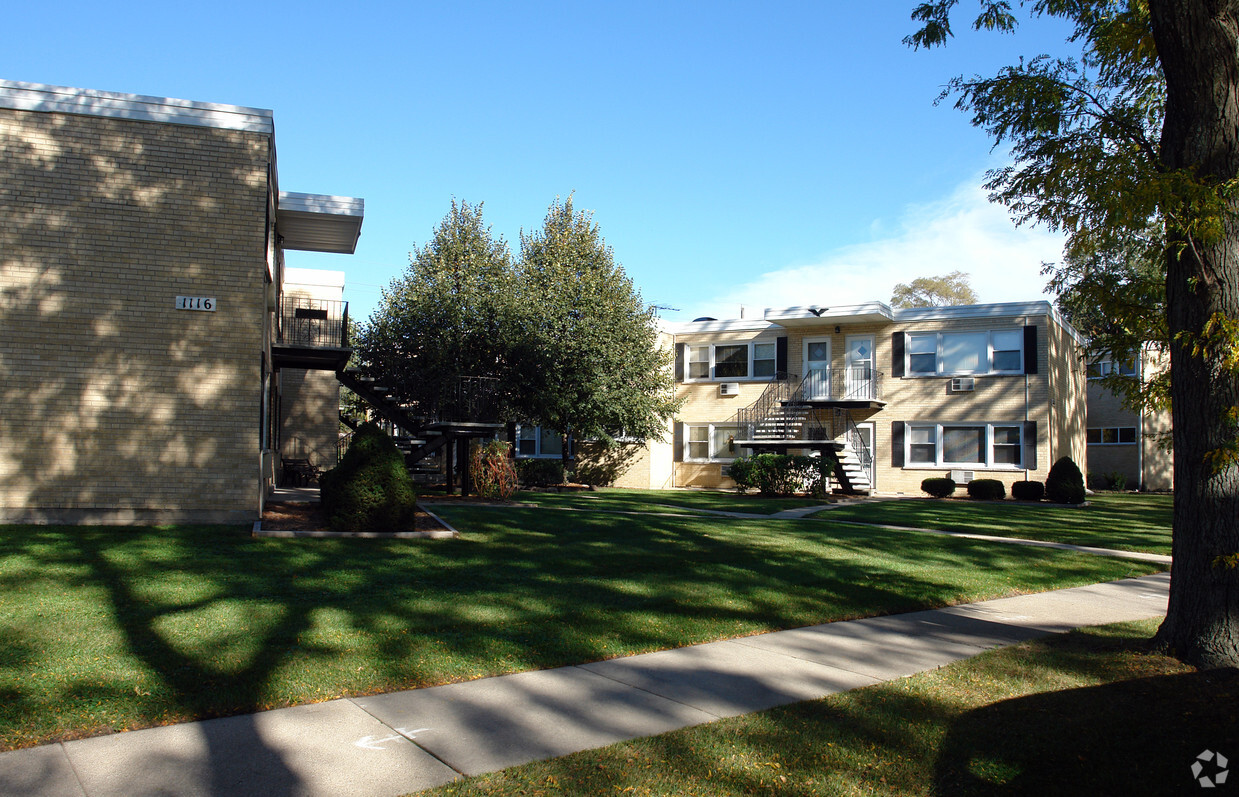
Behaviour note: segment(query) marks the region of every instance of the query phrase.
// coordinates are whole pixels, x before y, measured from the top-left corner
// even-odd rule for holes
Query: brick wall
[[[0,110],[0,373],[5,374],[0,393],[0,518],[59,521],[237,520],[255,518],[259,507],[261,361],[263,349],[266,202],[270,140],[265,134],[88,116]],[[177,295],[213,297],[218,305],[213,313],[174,309]]]

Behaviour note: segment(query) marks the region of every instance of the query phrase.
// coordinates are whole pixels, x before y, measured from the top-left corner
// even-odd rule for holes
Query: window
[[[710,378],[710,346],[688,346],[688,371],[687,378],[691,380],[704,380]]]
[[[714,379],[743,378],[748,377],[748,367],[749,347],[747,343],[737,345],[715,345],[714,350],[715,363],[714,374]]]
[[[753,377],[774,377],[776,373],[776,343],[771,342],[767,343],[753,343]]]
[[[750,450],[736,445],[736,438],[740,432],[740,427],[733,424],[708,424],[686,426],[684,457],[686,461],[729,461],[742,456],[750,456]]]
[[[909,455],[907,461],[912,464],[923,464],[932,465],[936,463],[937,457],[936,436],[937,432],[935,426],[914,426],[909,431]]]
[[[1090,428],[1086,430],[1086,442],[1090,445],[1124,445],[1135,444],[1137,440],[1136,427],[1105,427],[1103,428]]]
[[[1023,426],[1016,424],[912,423],[907,425],[905,460],[908,467],[1020,468],[1023,463]]]
[[[772,379],[777,376],[778,347],[775,340],[767,340],[737,343],[697,344],[686,346],[686,364],[685,381]]]
[[[517,446],[516,455],[523,458],[534,457],[560,458],[562,454],[562,440],[559,432],[548,427],[525,425],[519,425],[517,429]],[[572,455],[572,446],[570,441],[569,454]]]
[[[1116,373],[1125,376],[1133,377],[1138,375],[1137,363],[1134,358],[1117,363],[1111,360],[1099,360],[1090,364],[1088,368],[1088,378],[1092,379],[1104,377]]]
[[[999,373],[1023,373],[1023,356],[1024,330],[1014,329],[983,331],[925,333],[911,333],[907,335],[905,373],[910,376],[924,376]]]

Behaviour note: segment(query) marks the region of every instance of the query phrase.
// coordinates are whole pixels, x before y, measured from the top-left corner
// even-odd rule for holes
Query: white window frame
[[[517,424],[515,433],[516,441],[514,457],[520,459],[532,459],[536,458],[561,459],[563,454],[557,452],[547,453],[542,452],[543,427]],[[535,453],[531,454],[521,453],[521,432],[526,429],[534,430]],[[574,458],[574,440],[569,436],[568,449],[570,459]]]
[[[1138,430],[1136,426],[1114,426],[1110,427],[1090,427],[1086,430],[1086,444],[1090,446],[1133,446],[1138,444],[1139,440]],[[1129,441],[1123,441],[1119,440],[1121,430],[1130,428],[1133,439]],[[1105,432],[1108,430],[1114,430],[1115,442],[1104,442]],[[1100,439],[1096,442],[1087,440],[1088,435],[1093,432],[1097,432]]]
[[[742,447],[737,446],[734,453],[725,450],[721,452],[716,450],[714,442],[716,430],[733,429],[738,434],[741,428],[736,424],[719,422],[721,423],[706,423],[684,424],[682,447],[682,458],[684,462],[711,463],[730,462],[739,457],[748,455]],[[702,429],[706,429],[706,439],[708,455],[704,458],[690,456],[690,444],[692,440],[692,429]]]
[[[708,343],[685,343],[685,364],[684,383],[723,382],[764,382],[773,381],[778,378],[777,346],[777,338],[770,337],[743,341],[719,341]],[[717,348],[722,347],[747,347],[745,376],[717,376]],[[775,345],[775,372],[768,376],[755,376],[755,347],[759,345]],[[692,362],[708,362],[707,377],[691,377],[691,366]],[[693,360],[694,351],[699,352],[704,349],[708,349],[708,360]],[[762,358],[767,361],[771,358]]]
[[[904,356],[904,373],[906,378],[927,378],[966,375],[1015,375],[1024,373],[1026,356],[1022,327],[1000,329],[978,330],[945,330],[934,332],[906,332],[906,342]],[[983,334],[987,336],[985,361],[980,369],[970,370],[945,370],[943,363],[943,347],[944,335],[960,335],[975,334]],[[1018,369],[1009,369],[997,370],[993,368],[995,347],[994,342],[995,333],[1017,332],[1020,334],[1019,341],[1020,363]],[[935,336],[935,369],[932,373],[927,371],[914,371],[911,367],[911,340],[913,336],[922,337]],[[1011,349],[999,349],[999,351],[1011,351]]]
[[[1139,355],[1135,355],[1131,360],[1131,373],[1125,373],[1122,367],[1124,363],[1120,362],[1117,369],[1115,361],[1109,358],[1101,359],[1089,364],[1088,371],[1088,380],[1100,379],[1116,372],[1123,376],[1132,377],[1138,377],[1140,368]],[[1092,372],[1095,367],[1097,371],[1096,376]]]
[[[907,422],[907,432],[904,437],[904,469],[954,469],[1011,471],[1024,470],[1025,444],[1025,430],[1023,422]],[[944,459],[943,450],[944,429],[960,427],[984,429],[984,462],[952,462]],[[1019,439],[1019,460],[1012,464],[995,462],[995,428],[1013,428],[1018,431]],[[934,463],[912,462],[912,432],[914,428],[933,429],[935,452]]]

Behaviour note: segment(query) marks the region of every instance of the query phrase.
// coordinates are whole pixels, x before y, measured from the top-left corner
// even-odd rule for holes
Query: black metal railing
[[[495,422],[499,420],[501,404],[501,380],[494,377],[470,376],[460,376],[457,381],[455,401],[451,420],[474,422]]]
[[[785,415],[777,410],[795,393],[798,375],[784,373],[777,374],[775,380],[770,383],[760,397],[751,405],[737,411],[734,421],[739,428],[739,434],[742,439],[753,439],[759,428],[765,430],[768,426],[773,433],[785,438],[796,431],[792,428],[793,422]]]
[[[344,301],[326,300],[281,296],[277,325],[277,342],[284,345],[314,348],[345,348],[349,347],[348,328],[348,303]]]

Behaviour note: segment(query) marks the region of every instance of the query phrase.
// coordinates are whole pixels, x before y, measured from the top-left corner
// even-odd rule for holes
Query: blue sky
[[[353,316],[370,314],[382,287],[406,268],[409,249],[427,240],[454,198],[485,203],[485,218],[516,250],[519,230],[538,227],[554,197],[574,194],[576,207],[592,210],[607,241],[648,302],[678,308],[661,314],[671,320],[759,313],[763,307],[888,300],[895,282],[959,269],[970,273],[982,302],[1043,299],[1040,263],[1058,258],[1062,240],[1043,230],[1016,229],[980,188],[985,170],[1004,164],[1004,156],[949,103],[933,104],[944,83],[955,74],[989,73],[1023,55],[1066,52],[1064,27],[1044,21],[1025,23],[1017,35],[974,34],[963,25],[947,48],[916,53],[902,45],[914,0],[864,2],[352,3],[79,4],[50,1],[7,8],[0,78],[267,108],[275,112],[281,189],[364,197],[367,216],[355,256],[289,253],[289,265],[346,271]]]

